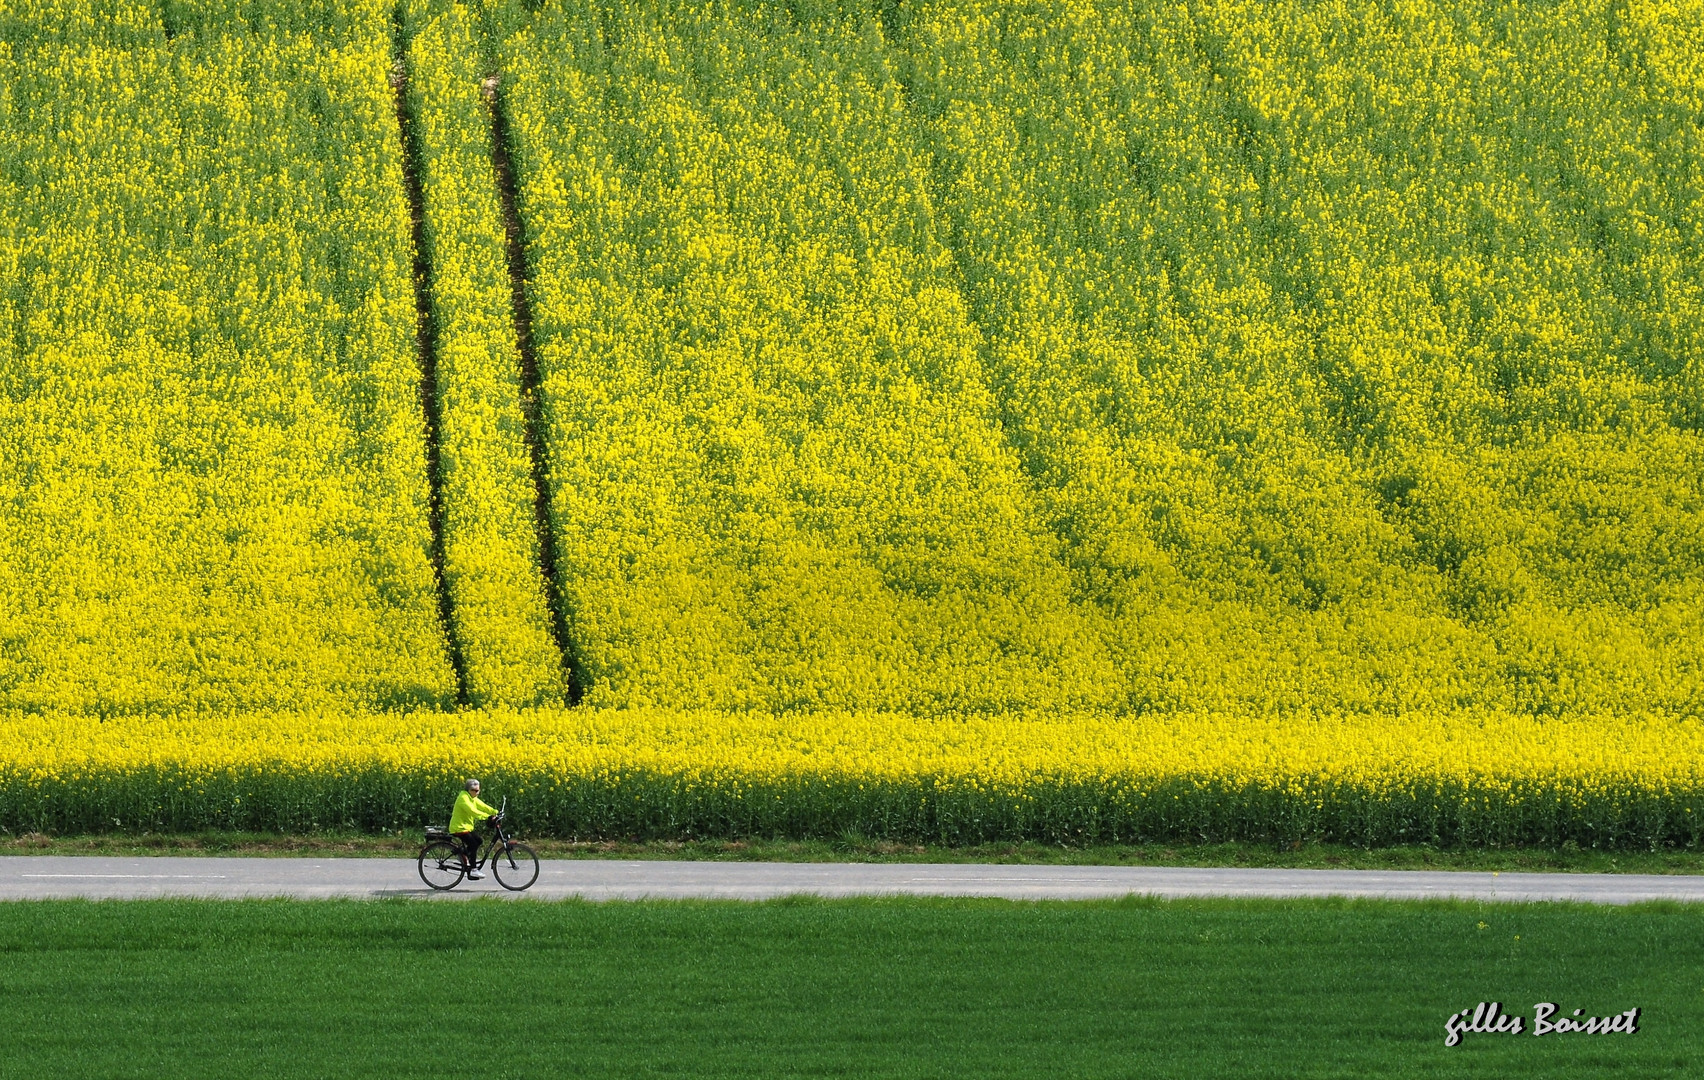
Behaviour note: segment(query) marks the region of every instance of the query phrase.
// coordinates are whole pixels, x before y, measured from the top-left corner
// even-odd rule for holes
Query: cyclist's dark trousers
[[[471,868],[477,859],[477,854],[482,842],[481,838],[475,830],[463,833],[455,834],[454,838],[462,844],[468,864]]]

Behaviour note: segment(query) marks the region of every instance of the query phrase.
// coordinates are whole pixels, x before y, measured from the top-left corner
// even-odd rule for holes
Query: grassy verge
[[[0,1077],[71,1076],[538,1076],[1333,1076],[1696,1075],[1704,997],[1704,910],[1669,905],[1610,910],[1574,906],[1293,902],[1014,903],[915,899],[754,904],[423,904],[407,902],[58,902],[0,905],[0,985],[12,1023]],[[1537,1001],[1596,1014],[1642,1008],[1637,1035],[1471,1036],[1455,1049],[1444,1046],[1445,1018],[1486,999],[1528,1016]]]
[[[1704,850],[1608,851],[1576,848],[1444,849],[1422,846],[1363,848],[1327,843],[1278,844],[1240,843],[1066,847],[1032,842],[957,846],[906,844],[851,837],[831,841],[731,840],[625,842],[619,841],[579,842],[529,838],[544,857],[561,858],[887,862],[968,862],[1102,865],[1215,866],[1359,869],[1427,869],[1665,874],[1704,873]],[[211,831],[198,833],[124,833],[65,836],[28,835],[0,837],[0,854],[107,855],[208,855],[268,857],[414,857],[420,841],[414,832],[383,834],[333,831],[301,834]]]

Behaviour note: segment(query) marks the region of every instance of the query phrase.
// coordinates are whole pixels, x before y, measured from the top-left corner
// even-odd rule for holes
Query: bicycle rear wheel
[[[448,840],[438,840],[427,844],[421,851],[418,864],[421,879],[429,888],[440,891],[451,889],[461,881],[464,872],[461,851],[456,844]]]
[[[537,879],[539,872],[539,859],[531,848],[523,844],[512,842],[505,847],[499,847],[491,854],[490,863],[496,880],[504,888],[511,891],[522,891],[530,887]]]

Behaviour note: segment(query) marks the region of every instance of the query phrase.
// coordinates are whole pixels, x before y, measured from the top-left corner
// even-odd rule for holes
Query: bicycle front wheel
[[[420,877],[429,888],[440,891],[451,889],[461,881],[464,872],[461,852],[457,845],[447,840],[440,840],[427,844],[421,851],[418,862]]]
[[[511,891],[521,891],[530,887],[537,879],[539,872],[539,859],[531,848],[521,843],[511,843],[504,847],[500,847],[492,853],[491,864],[495,878],[502,887]]]

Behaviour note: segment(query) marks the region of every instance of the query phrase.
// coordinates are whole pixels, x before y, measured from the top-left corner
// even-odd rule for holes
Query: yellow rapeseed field
[[[244,9],[113,0],[6,0],[0,7],[0,700],[9,708],[148,712],[177,708],[404,707],[454,704],[456,680],[440,624],[426,517],[428,499],[409,269],[409,229],[389,69],[388,6],[373,0]]]
[[[789,715],[547,709],[410,715],[328,713],[95,719],[72,715],[7,715],[0,722],[0,820],[7,828],[402,827],[437,820],[461,776],[480,775],[492,792],[508,798],[528,828],[567,836],[836,835],[846,832],[964,842],[1025,837],[1070,842],[1172,838],[1326,838],[1357,842],[1691,844],[1699,839],[1698,815],[1704,815],[1704,729],[1694,722],[1648,717],[1592,717],[1561,721],[1496,715],[1323,717],[1022,715],[926,720],[904,715],[827,712]]]
[[[580,836],[863,835],[946,839],[1334,838],[1353,842],[1696,844],[1704,733],[1704,3],[1661,0],[1262,0],[0,0],[0,825],[8,829],[404,827],[439,818],[457,776],[478,771],[533,830]]]
[[[488,0],[489,54],[503,68],[529,252],[562,594],[588,702],[604,706],[785,710],[1323,712],[1697,715],[1704,704],[1704,373],[1693,329],[1704,320],[1692,240],[1704,223],[1696,103],[1672,56],[1698,25],[1690,9],[1477,3],[1170,4],[1136,0],[924,0],[733,5],[673,0]]]

